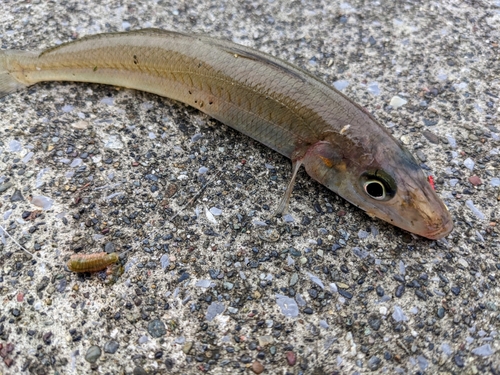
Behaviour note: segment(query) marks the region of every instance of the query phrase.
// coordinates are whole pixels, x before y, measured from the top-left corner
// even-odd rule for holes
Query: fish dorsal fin
[[[40,53],[40,57],[49,53],[54,52],[76,42],[95,41],[107,38],[128,36],[141,35],[151,35],[175,37],[180,37],[190,38],[193,36],[179,32],[160,29],[154,28],[144,28],[146,29],[135,30],[124,32],[114,32],[91,35],[80,37],[76,40],[67,42],[61,44],[47,49]]]

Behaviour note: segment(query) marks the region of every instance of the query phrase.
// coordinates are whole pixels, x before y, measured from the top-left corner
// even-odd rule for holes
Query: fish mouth
[[[441,223],[438,228],[429,232],[425,232],[421,234],[422,236],[432,240],[438,240],[443,238],[450,234],[454,227],[454,225],[452,219],[450,215],[445,215],[447,216],[443,217]]]

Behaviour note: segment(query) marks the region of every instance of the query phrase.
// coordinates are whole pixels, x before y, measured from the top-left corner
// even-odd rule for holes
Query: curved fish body
[[[442,238],[452,230],[453,224],[447,208],[433,190],[415,159],[398,141],[365,110],[342,94],[303,70],[270,55],[229,42],[196,35],[188,35],[161,30],[148,29],[130,32],[93,35],[40,52],[0,51],[0,96],[41,81],[75,81],[108,84],[150,92],[188,104],[292,159],[294,174],[284,201],[291,193],[296,172],[302,164],[310,176],[367,213],[413,233],[432,239]]]

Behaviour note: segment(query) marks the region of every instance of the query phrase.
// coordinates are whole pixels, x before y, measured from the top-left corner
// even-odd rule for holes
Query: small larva
[[[118,262],[119,258],[117,253],[113,253],[99,252],[101,253],[87,254],[75,254],[71,256],[67,264],[68,269],[74,272],[97,272],[105,269],[109,266],[113,264]]]

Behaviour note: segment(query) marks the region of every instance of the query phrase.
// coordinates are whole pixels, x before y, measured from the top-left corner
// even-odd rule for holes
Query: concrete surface
[[[3,1],[0,16],[1,49],[42,49],[89,34],[152,27],[205,34],[228,39],[268,52],[309,70],[373,112],[420,159],[452,213],[457,227],[445,240],[429,242],[366,216],[301,173],[291,201],[291,217],[266,221],[290,177],[290,161],[190,108],[154,95],[92,84],[45,83],[0,100],[0,224],[36,257],[33,261],[2,231],[0,250],[0,356],[0,373],[70,374],[77,373],[129,374],[162,373],[241,373],[250,371],[274,374],[438,373],[453,374],[499,373],[499,189],[500,1],[278,1],[102,1],[94,2]],[[104,283],[102,274],[75,275],[64,269],[65,260],[76,251],[89,252],[121,251],[125,272],[113,285]]]

